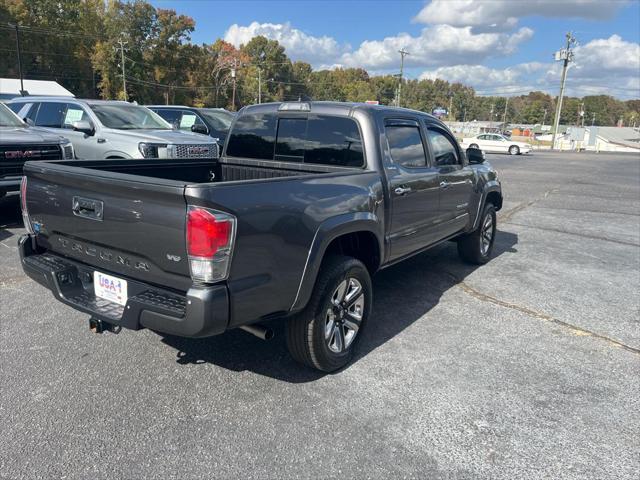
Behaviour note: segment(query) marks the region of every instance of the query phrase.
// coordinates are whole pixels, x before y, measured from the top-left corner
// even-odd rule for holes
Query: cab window
[[[197,125],[206,127],[206,125],[199,116],[194,113],[190,111],[182,111],[182,116],[179,125],[178,129],[185,131],[192,131],[192,126]]]
[[[153,109],[153,111],[162,117],[166,121],[176,127],[179,125],[182,113],[182,111],[173,109]]]
[[[76,122],[85,121],[91,123],[88,115],[83,108],[75,104],[66,104],[66,110],[64,114],[63,124],[63,128],[67,128],[69,129],[73,128],[73,124]]]
[[[385,130],[391,156],[393,162],[404,167],[413,168],[426,167],[426,155],[419,127],[416,125],[386,125]]]
[[[66,103],[50,102],[41,102],[36,116],[35,123],[36,125],[41,127],[56,128],[62,128],[64,116],[66,109]]]
[[[427,132],[427,134],[433,155],[435,166],[451,166],[460,164],[457,148],[449,137],[443,132],[430,126]]]

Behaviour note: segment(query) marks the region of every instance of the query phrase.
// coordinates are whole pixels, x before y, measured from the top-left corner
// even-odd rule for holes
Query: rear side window
[[[180,120],[182,113],[180,110],[163,109],[161,110],[152,110],[156,113],[162,117],[166,121],[171,124],[175,126],[179,125]]]
[[[426,166],[426,158],[424,146],[418,126],[400,125],[387,125],[385,129],[391,156],[394,163],[407,167],[413,168]]]
[[[336,117],[315,117],[309,119],[307,130],[307,143],[305,155],[305,163],[354,167],[364,167],[364,157],[361,137],[356,122],[350,118]]]
[[[247,114],[239,117],[236,122],[230,136],[227,147],[226,154],[230,156],[266,160],[273,160],[274,156],[274,146],[276,131],[276,118],[275,114]]]
[[[257,118],[270,118],[259,123],[255,117],[249,121],[242,117],[237,120],[232,131],[227,148],[227,155],[261,159],[338,166],[361,167],[365,164],[361,137],[357,124],[353,119],[341,117],[319,116],[280,118],[270,115],[262,115]],[[265,138],[258,134],[258,129],[268,132]],[[245,132],[246,125],[252,125],[253,131]],[[240,141],[249,141],[249,145],[240,145]],[[272,152],[266,152],[269,145],[273,148]],[[238,154],[239,150],[246,155]]]
[[[37,126],[53,128],[62,128],[63,120],[66,107],[66,103],[48,102],[44,102],[40,104],[35,122]]]
[[[6,106],[10,109],[17,115],[25,104],[23,103],[13,103],[11,104],[6,104]]]

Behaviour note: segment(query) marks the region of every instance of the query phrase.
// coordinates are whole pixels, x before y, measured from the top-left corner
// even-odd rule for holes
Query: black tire
[[[478,144],[473,143],[471,144],[470,144],[469,148],[472,148],[479,149],[479,148]]]
[[[460,257],[465,261],[469,263],[479,265],[487,263],[491,257],[495,241],[496,225],[496,212],[493,204],[489,203],[485,206],[477,228],[472,232],[459,238],[457,246]],[[483,243],[483,233],[487,231],[488,216],[490,219],[490,233],[491,237],[487,249],[485,241]]]
[[[324,260],[312,295],[307,306],[303,311],[289,319],[287,326],[287,345],[291,355],[295,360],[312,368],[325,372],[332,372],[344,366],[352,360],[354,350],[362,334],[372,307],[372,288],[369,272],[361,261],[348,256],[332,255]],[[357,329],[348,344],[346,339],[351,331],[346,323],[354,325],[355,320],[344,308],[341,313],[335,313],[338,306],[332,302],[334,295],[343,281],[354,279],[360,284],[361,292],[364,296],[362,303],[351,307],[359,307],[361,318]],[[342,338],[343,351],[335,352],[336,344],[332,335]],[[350,286],[346,285],[345,295],[351,292]],[[354,296],[356,301],[360,298],[360,293]],[[327,330],[332,331],[327,338]]]
[[[520,150],[518,146],[516,145],[512,145],[511,147],[510,145],[508,152],[512,155],[518,155],[520,154]]]

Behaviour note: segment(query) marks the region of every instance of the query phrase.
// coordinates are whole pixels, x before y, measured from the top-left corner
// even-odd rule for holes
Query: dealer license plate
[[[119,278],[96,271],[94,271],[94,292],[97,297],[122,305],[126,305],[127,299],[127,281]]]

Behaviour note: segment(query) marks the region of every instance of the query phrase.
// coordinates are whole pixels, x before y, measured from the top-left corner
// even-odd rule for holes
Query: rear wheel
[[[520,154],[520,150],[518,146],[514,145],[513,145],[509,147],[509,150],[508,150],[511,155],[516,155]]]
[[[496,229],[496,214],[494,204],[487,203],[485,207],[478,226],[474,231],[462,237],[458,241],[458,252],[462,259],[469,263],[478,264],[486,264],[490,258],[493,249]]]
[[[372,301],[372,290],[370,276],[364,264],[356,259],[344,256],[332,256],[326,259],[320,272],[311,298],[306,308],[300,313],[289,320],[287,327],[287,344],[292,357],[299,362],[325,372],[334,371],[344,366],[350,361],[371,309]]]

